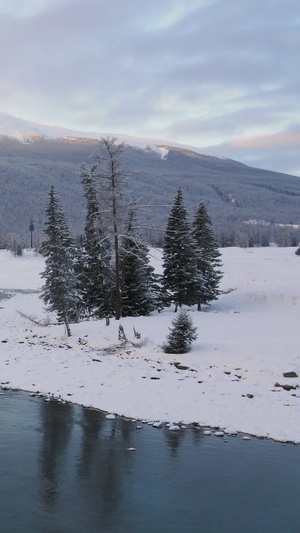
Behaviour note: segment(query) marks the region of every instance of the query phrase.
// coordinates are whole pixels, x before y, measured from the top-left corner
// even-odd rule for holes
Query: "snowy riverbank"
[[[118,348],[118,322],[113,319],[108,327],[104,321],[91,321],[72,325],[72,338],[66,338],[63,326],[52,325],[48,326],[37,325],[23,315],[30,316],[40,322],[46,321],[47,317],[37,293],[16,292],[11,298],[0,302],[0,382],[15,388],[52,394],[73,402],[133,418],[160,421],[193,423],[221,428],[228,432],[239,431],[249,434],[300,443],[300,377],[284,377],[284,373],[293,372],[300,376],[299,320],[300,308],[299,257],[295,255],[295,249],[270,247],[250,249],[231,248],[222,250],[224,277],[220,287],[225,293],[203,312],[191,311],[193,320],[198,329],[198,338],[188,354],[175,356],[164,354],[161,347],[174,315],[171,309],[150,317],[128,318],[120,320],[129,340],[125,348]],[[38,289],[42,284],[39,274],[43,269],[43,259],[28,251],[22,258],[15,258],[7,251],[0,251],[0,289]],[[138,341],[133,334],[133,326],[142,336]]]

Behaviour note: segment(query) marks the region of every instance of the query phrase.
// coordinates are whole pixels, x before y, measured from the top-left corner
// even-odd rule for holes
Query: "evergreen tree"
[[[191,234],[191,227],[187,218],[187,212],[184,205],[182,190],[179,188],[172,207],[168,220],[164,239],[163,256],[163,289],[165,293],[169,293],[175,303],[175,310],[184,304],[188,305],[192,305],[197,302],[197,293],[199,289],[199,278],[197,270],[197,259],[196,255],[195,244]]]
[[[172,328],[169,328],[170,332],[167,338],[167,343],[163,344],[163,349],[165,353],[174,353],[176,354],[185,353],[189,350],[192,343],[197,337],[196,332],[197,328],[193,326],[192,320],[188,312],[182,309],[176,317],[172,322]]]
[[[220,258],[221,255],[218,249],[214,235],[211,220],[207,212],[205,204],[201,202],[196,213],[192,226],[192,234],[195,244],[196,242],[197,258],[197,266],[199,277],[201,281],[198,292],[198,310],[200,310],[202,305],[216,299],[219,293],[219,284],[222,277],[222,273],[220,269],[222,265]]]
[[[89,311],[100,317],[112,315],[113,310],[113,303],[112,299],[114,282],[114,278],[113,269],[111,263],[111,252],[110,239],[105,233],[103,227],[96,187],[96,171],[97,167],[95,164],[89,171],[83,164],[81,167],[81,179],[84,190],[87,211],[86,216],[84,248],[85,252],[84,265],[81,276],[81,283],[83,294],[83,299]]]
[[[46,265],[45,270],[41,275],[45,281],[42,291],[41,296],[49,311],[56,312],[59,321],[65,324],[67,335],[71,335],[69,322],[78,320],[80,303],[76,276],[74,267],[76,259],[76,254],[75,245],[68,228],[65,215],[62,208],[60,200],[52,184],[49,194],[49,203],[46,209],[46,219],[44,227],[44,232],[47,238],[41,243],[41,251],[46,259],[45,263]]]
[[[154,284],[155,280],[154,273],[154,269],[149,263],[149,251],[143,240],[137,224],[136,212],[133,206],[129,212],[129,218],[126,233],[122,240],[122,298],[121,302],[122,316],[133,316],[148,315],[155,307],[155,297]]]

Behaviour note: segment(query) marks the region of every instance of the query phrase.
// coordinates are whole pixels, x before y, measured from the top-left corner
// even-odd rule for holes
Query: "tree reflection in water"
[[[41,501],[45,509],[51,510],[56,505],[60,492],[60,481],[63,476],[66,465],[66,458],[68,446],[73,425],[73,406],[69,404],[63,404],[59,405],[52,401],[48,402],[42,401],[40,409],[41,426],[43,434],[39,458],[41,485],[40,491]]]
[[[0,503],[1,531],[28,531],[41,533],[114,531],[118,533],[154,533],[152,531],[199,532],[199,523],[205,531],[257,531],[271,531],[275,533],[298,530],[299,459],[300,447],[251,438],[246,444],[241,437],[221,439],[204,435],[201,428],[192,426],[174,433],[165,427],[160,430],[139,424],[120,418],[108,420],[102,412],[69,404],[63,405],[53,401],[47,403],[39,398],[30,398],[24,393],[8,392],[1,396]],[[128,451],[134,446],[135,452]]]
[[[97,509],[97,513],[104,519],[112,515],[116,521],[123,499],[123,491],[125,480],[125,475],[130,469],[130,465],[133,459],[127,450],[127,445],[130,441],[132,432],[134,428],[132,422],[119,418],[112,420],[106,420],[104,412],[82,408],[82,416],[80,424],[82,433],[81,437],[77,468],[77,481],[84,486],[84,492],[85,504],[91,514]]]

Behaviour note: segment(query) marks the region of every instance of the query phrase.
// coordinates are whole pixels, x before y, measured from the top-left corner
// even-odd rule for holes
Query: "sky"
[[[0,110],[26,120],[86,131],[107,132],[154,138],[202,148],[204,153],[232,158],[254,166],[300,175],[300,110],[299,106],[300,80],[300,4],[294,0],[98,0],[0,0],[0,61],[1,65]]]

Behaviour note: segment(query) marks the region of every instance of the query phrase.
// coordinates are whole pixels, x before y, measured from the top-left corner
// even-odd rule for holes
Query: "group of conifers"
[[[122,167],[122,158],[125,148],[123,144],[117,144],[115,139],[102,139],[100,152],[95,158],[95,163],[90,167],[83,163],[80,168],[81,181],[86,202],[86,219],[83,237],[76,244],[70,232],[60,199],[52,184],[49,192],[44,229],[44,238],[40,250],[45,258],[45,269],[42,275],[44,281],[41,296],[48,310],[56,313],[59,321],[65,324],[67,334],[71,336],[70,323],[91,317],[103,318],[148,315],[152,312],[174,304],[176,311],[183,306],[196,306],[200,311],[202,305],[216,299],[219,293],[219,284],[222,276],[220,256],[205,203],[201,202],[191,224],[184,203],[182,188],[178,189],[167,221],[162,254],[162,274],[158,275],[150,264],[149,249],[143,238],[138,222],[139,203],[132,201],[128,188],[129,176],[127,170]]]

